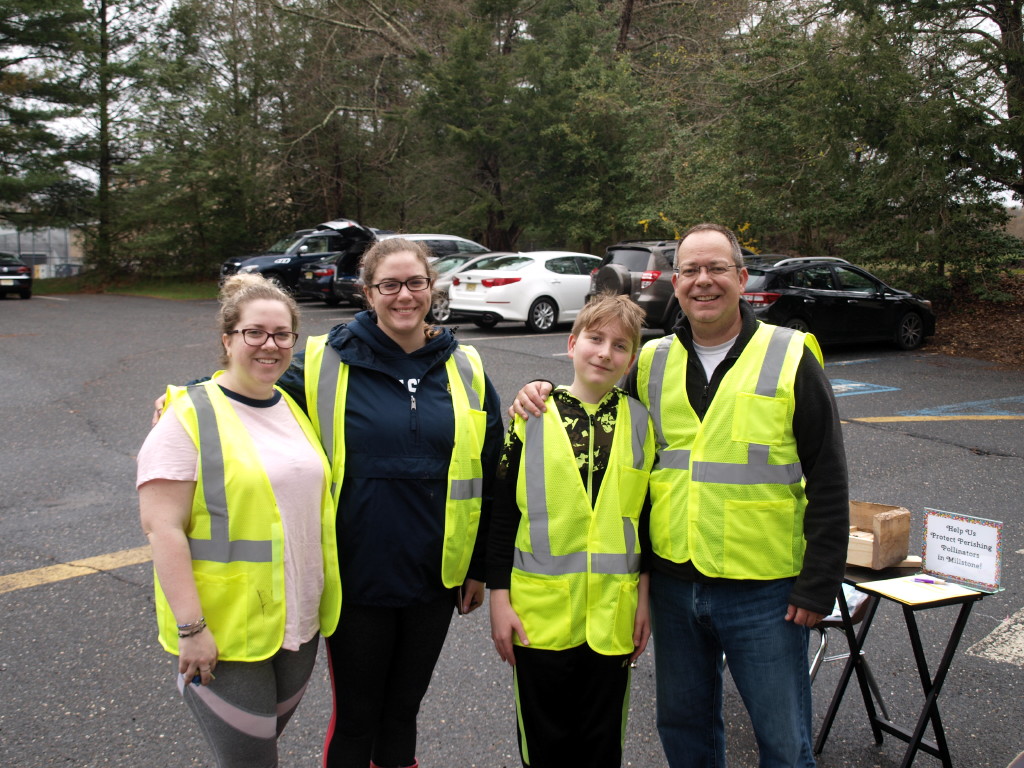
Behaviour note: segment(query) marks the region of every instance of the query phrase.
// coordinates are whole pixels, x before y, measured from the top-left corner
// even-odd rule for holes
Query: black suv
[[[591,275],[591,286],[587,299],[598,293],[628,294],[646,313],[645,323],[648,327],[661,328],[668,334],[681,318],[681,311],[675,298],[671,280],[673,273],[678,240],[661,240],[657,241],[625,241],[608,247],[600,265]]]
[[[842,259],[831,257],[783,258],[770,263],[747,259],[748,280],[743,297],[753,306],[756,316],[765,322],[811,332],[823,343],[838,342],[891,341],[904,350],[914,349],[935,332],[935,315],[929,301],[908,292],[892,288],[866,271]]]
[[[295,291],[304,266],[357,251],[357,260],[368,243],[373,242],[374,236],[372,231],[351,220],[339,219],[313,229],[299,230],[279,240],[264,253],[234,258],[222,263],[221,278],[240,272],[258,272],[277,281],[288,290]]]

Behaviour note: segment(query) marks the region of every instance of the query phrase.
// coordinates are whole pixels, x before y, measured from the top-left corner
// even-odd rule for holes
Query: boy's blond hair
[[[601,328],[613,322],[617,322],[631,342],[631,354],[636,353],[640,343],[641,331],[645,315],[644,311],[628,296],[623,294],[603,293],[591,298],[577,316],[571,331],[572,335],[578,337],[584,330]]]

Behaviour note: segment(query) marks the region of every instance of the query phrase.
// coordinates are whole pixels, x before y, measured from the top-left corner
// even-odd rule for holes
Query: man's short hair
[[[742,249],[735,234],[728,228],[718,224],[707,222],[692,226],[685,232],[677,244],[676,255],[676,262],[678,265],[678,250],[682,243],[689,235],[704,231],[710,231],[717,232],[724,235],[729,241],[731,248],[734,264],[738,267],[744,267]]]
[[[577,316],[573,325],[571,334],[578,337],[584,330],[601,328],[613,322],[618,323],[631,343],[631,354],[636,352],[640,343],[641,330],[644,321],[645,313],[627,294],[600,293],[591,298]]]

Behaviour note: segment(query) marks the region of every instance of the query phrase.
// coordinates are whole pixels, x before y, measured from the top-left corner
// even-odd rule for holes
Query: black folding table
[[[908,743],[900,768],[909,768],[919,750],[939,758],[945,768],[953,768],[937,704],[938,698],[973,606],[985,594],[980,592],[921,603],[907,604],[857,585],[865,579],[848,573],[846,581],[867,592],[869,604],[860,625],[855,627],[844,599],[838,600],[850,652],[813,748],[816,755],[821,753],[851,678],[856,673],[865,708],[876,744],[882,744],[884,731]],[[924,696],[924,704],[913,729],[908,729],[878,714],[870,691],[861,653],[881,599],[890,600],[901,607],[908,632]],[[916,618],[917,611],[958,604],[960,608],[934,676],[930,673]],[[923,737],[929,721],[933,727],[934,741]]]

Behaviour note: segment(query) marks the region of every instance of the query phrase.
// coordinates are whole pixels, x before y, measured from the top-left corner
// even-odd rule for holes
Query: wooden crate
[[[888,568],[899,564],[907,558],[909,548],[910,526],[910,512],[905,508],[882,504],[850,500],[850,528],[847,564],[878,569]]]

